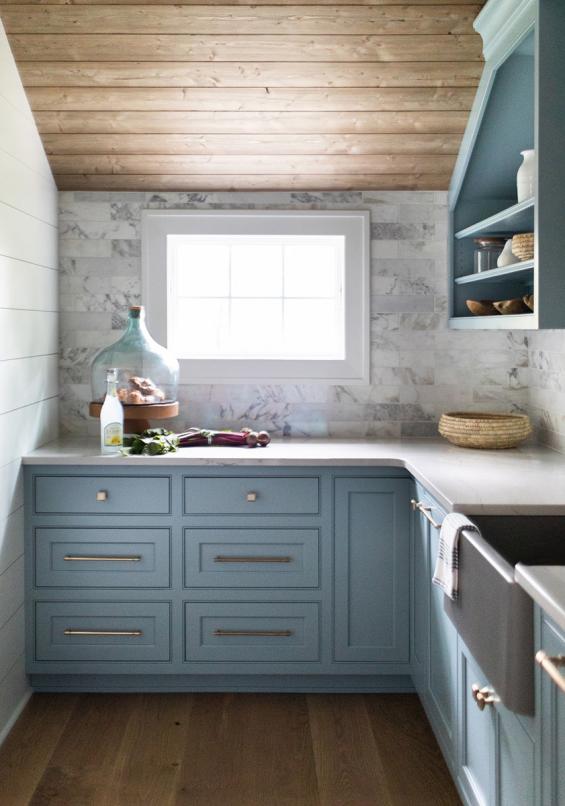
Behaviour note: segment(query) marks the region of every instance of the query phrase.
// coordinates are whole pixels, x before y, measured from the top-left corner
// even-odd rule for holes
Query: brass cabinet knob
[[[247,503],[248,502],[255,502],[257,499],[257,493],[255,492],[248,492],[246,496]]]
[[[471,688],[473,698],[478,707],[482,712],[486,706],[491,706],[498,701],[494,691],[487,686],[482,687],[475,683]]]
[[[108,498],[108,492],[105,490],[98,490],[96,494],[96,501],[99,502],[105,502]]]

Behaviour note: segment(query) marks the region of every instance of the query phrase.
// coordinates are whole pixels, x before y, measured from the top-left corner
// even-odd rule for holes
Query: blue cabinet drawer
[[[317,514],[319,510],[319,479],[315,477],[272,477],[262,475],[246,477],[189,477],[184,479],[184,514],[197,515],[214,514],[269,515],[294,514]]]
[[[100,588],[129,587],[168,587],[170,583],[170,530],[165,528],[139,528],[135,529],[119,528],[108,529],[92,528],[36,528],[35,533],[35,584],[39,587],[96,587]]]
[[[35,480],[35,512],[41,514],[98,514],[102,515],[131,514],[168,514],[170,510],[170,482],[169,477],[124,476],[39,476]]]
[[[63,602],[37,601],[35,615],[35,660],[40,661],[168,661],[170,657],[170,604],[165,602],[128,603],[114,602]]]
[[[184,530],[185,587],[232,587],[237,588],[278,587],[297,588],[318,586],[318,574],[319,534],[317,529],[218,529],[197,528]]]
[[[185,607],[185,660],[190,661],[203,661],[228,662],[233,661],[254,662],[317,661],[319,657],[319,616],[317,603],[267,603],[261,602],[245,603],[233,602],[209,603],[186,602]]]

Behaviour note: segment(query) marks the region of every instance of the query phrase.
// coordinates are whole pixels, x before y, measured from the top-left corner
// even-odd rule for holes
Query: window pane
[[[286,246],[284,256],[284,280],[285,296],[296,297],[334,297],[337,290],[338,250],[332,246],[320,244]]]
[[[290,357],[314,358],[319,357],[337,359],[343,358],[343,323],[333,300],[310,300],[285,300],[285,308],[284,323],[286,351]]]
[[[182,358],[212,356],[220,356],[224,354],[228,331],[229,304],[227,300],[213,299],[201,299],[197,300],[180,300],[177,305],[176,330],[175,346],[177,356]]]
[[[282,245],[245,244],[232,246],[231,255],[231,291],[233,297],[280,297],[282,293]]]
[[[180,296],[195,297],[214,297],[227,296],[229,292],[229,246],[206,243],[194,243],[180,245],[175,252],[175,268],[177,283],[177,292]]]
[[[231,325],[229,345],[229,353],[242,357],[268,357],[272,355],[280,355],[282,348],[282,300],[249,299],[247,300],[232,300],[231,307]]]

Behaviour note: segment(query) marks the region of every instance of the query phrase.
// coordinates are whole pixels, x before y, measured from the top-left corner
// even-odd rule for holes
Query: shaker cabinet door
[[[542,801],[543,806],[565,806],[565,695],[543,669],[539,669],[538,674],[541,723],[541,751]],[[565,656],[565,636],[542,611],[540,637],[541,649],[551,657],[558,656]],[[561,666],[560,673],[564,673],[565,669]]]
[[[409,662],[409,500],[410,482],[406,479],[366,478],[336,478],[335,483],[335,530],[334,557],[335,579],[335,660],[355,662]]]

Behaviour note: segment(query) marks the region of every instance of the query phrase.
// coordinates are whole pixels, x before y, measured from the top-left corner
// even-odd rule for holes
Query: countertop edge
[[[515,578],[517,582],[528,594],[549,616],[561,630],[565,631],[565,566],[529,566],[518,562],[515,568]],[[543,577],[558,569],[562,572],[563,578],[562,599],[556,598],[555,593],[543,578]]]

